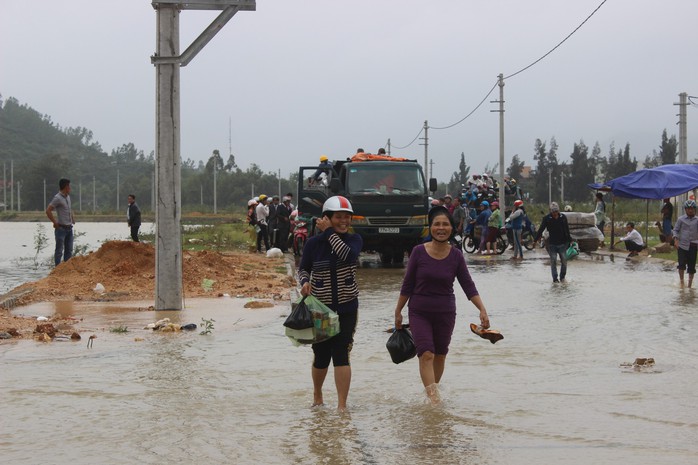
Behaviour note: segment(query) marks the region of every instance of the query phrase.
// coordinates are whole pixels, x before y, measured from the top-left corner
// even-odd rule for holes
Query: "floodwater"
[[[53,266],[53,254],[55,247],[54,232],[51,224],[47,220],[43,222],[0,222],[0,236],[2,243],[0,250],[0,295],[27,281],[33,281],[47,276]],[[130,230],[125,223],[82,223],[78,222],[74,229],[75,238],[74,242],[76,247],[86,247],[87,251],[93,251],[98,249],[102,242],[109,240],[130,240]],[[37,252],[36,240],[41,231],[45,237],[44,247]],[[145,223],[141,226],[140,233],[152,233],[154,228],[152,223]]]
[[[311,409],[310,348],[294,348],[283,335],[282,324],[287,305],[249,312],[240,317],[229,300],[190,301],[182,312],[146,312],[133,305],[49,303],[20,310],[24,313],[46,315],[56,311],[84,318],[99,334],[91,350],[85,343],[20,341],[0,344],[2,413],[0,421],[0,443],[5,463],[104,463],[369,464],[422,463],[527,465],[533,463],[580,464],[694,464],[698,455],[698,405],[694,388],[698,383],[697,290],[680,289],[674,267],[645,260],[582,256],[569,263],[568,283],[553,285],[545,255],[529,253],[523,262],[466,256],[471,271],[494,325],[506,338],[494,345],[473,335],[466,326],[477,321],[477,309],[458,293],[458,318],[442,384],[443,405],[436,407],[425,405],[416,359],[394,366],[385,348],[403,268],[381,268],[369,259],[359,271],[361,291],[360,317],[352,358],[353,375],[348,414],[335,412],[336,396],[330,371],[325,388],[326,408]],[[202,318],[217,320],[212,334],[161,334],[139,329],[163,316],[198,324]],[[641,357],[653,357],[657,364],[644,370],[620,366]],[[130,332],[121,335],[99,329],[127,325]]]

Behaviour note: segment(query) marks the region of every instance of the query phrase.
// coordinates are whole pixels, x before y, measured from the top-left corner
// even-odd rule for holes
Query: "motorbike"
[[[528,228],[524,227],[522,231],[521,241],[523,247],[527,250],[533,250],[536,244],[534,240],[536,231],[532,222]],[[509,244],[513,246],[513,235],[511,229],[507,229],[507,239]]]
[[[480,241],[480,228],[474,227],[462,238],[462,245],[464,250],[468,253],[473,253],[478,249]],[[497,233],[495,249],[497,254],[503,254],[508,247],[507,234],[506,228],[499,228]]]
[[[293,251],[295,256],[301,256],[303,248],[308,237],[308,227],[307,222],[301,219],[293,220],[292,238],[292,245]]]

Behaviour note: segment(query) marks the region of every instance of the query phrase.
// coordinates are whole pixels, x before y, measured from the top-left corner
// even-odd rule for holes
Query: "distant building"
[[[520,175],[520,177],[526,179],[530,178],[532,174],[532,167],[530,166],[525,165],[524,167],[523,165]]]

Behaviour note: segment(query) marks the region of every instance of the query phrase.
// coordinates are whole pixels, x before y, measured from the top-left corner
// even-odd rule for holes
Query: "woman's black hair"
[[[450,213],[446,207],[442,206],[435,206],[428,212],[428,224],[430,228],[433,223],[434,217],[441,215],[445,215],[448,219],[454,231],[455,231],[455,224],[453,219]]]

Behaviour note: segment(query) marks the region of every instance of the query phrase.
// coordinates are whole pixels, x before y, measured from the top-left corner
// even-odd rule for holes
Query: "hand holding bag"
[[[390,354],[393,363],[398,364],[410,359],[416,356],[416,349],[410,330],[403,327],[402,329],[396,329],[386,343],[386,347]]]
[[[298,303],[292,304],[292,311],[283,324],[286,327],[297,330],[312,328],[314,325],[313,317],[305,302],[306,297],[303,297]]]

